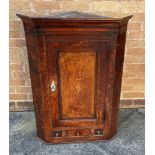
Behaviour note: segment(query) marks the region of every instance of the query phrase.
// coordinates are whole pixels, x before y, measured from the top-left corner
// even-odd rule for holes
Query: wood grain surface
[[[95,91],[94,93],[95,85],[95,77],[96,57],[96,53],[87,51],[83,52],[73,51],[68,51],[64,52],[60,52],[58,60],[59,68],[60,87],[61,105],[61,109],[62,119],[75,118],[93,118],[94,116],[94,99]]]
[[[28,55],[32,88],[35,111],[37,132],[37,136],[48,143],[67,143],[74,142],[95,141],[108,140],[117,133],[117,122],[119,107],[120,95],[125,47],[126,33],[128,21],[132,16],[128,16],[124,18],[111,18],[99,17],[83,13],[74,12],[70,15],[66,14],[66,19],[63,13],[55,18],[39,17],[30,17],[17,14],[22,20],[24,25]],[[51,85],[53,81],[56,87],[55,91],[51,91]]]

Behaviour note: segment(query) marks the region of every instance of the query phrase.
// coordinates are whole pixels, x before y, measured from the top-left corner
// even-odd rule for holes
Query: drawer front
[[[77,137],[86,136],[90,136],[91,134],[91,130],[89,129],[79,129],[75,130],[68,130],[66,133],[66,137]]]
[[[56,130],[52,131],[52,137],[55,138],[75,138],[90,137],[95,138],[97,136],[101,137],[101,135],[102,137],[104,133],[104,129],[102,128],[95,129],[91,129],[87,128],[89,129],[76,129],[60,130]]]

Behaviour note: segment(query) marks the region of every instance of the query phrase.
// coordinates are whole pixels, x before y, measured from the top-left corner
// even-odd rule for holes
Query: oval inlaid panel
[[[84,51],[77,52],[73,51],[62,51],[64,52],[59,52],[58,59],[59,75],[60,95],[59,99],[61,119],[80,118],[93,118],[95,114],[94,115],[94,110],[95,82],[95,77],[96,57],[96,52],[94,51]]]

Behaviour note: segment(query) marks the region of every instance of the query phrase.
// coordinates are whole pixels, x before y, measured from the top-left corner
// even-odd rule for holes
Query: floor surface
[[[119,114],[118,131],[117,135],[113,139],[109,141],[103,142],[79,143],[69,144],[57,144],[59,145],[46,144],[41,141],[36,139],[36,130],[35,123],[34,112],[10,112],[10,155],[145,155],[145,139],[144,135],[145,131],[145,113],[144,109],[121,109]]]

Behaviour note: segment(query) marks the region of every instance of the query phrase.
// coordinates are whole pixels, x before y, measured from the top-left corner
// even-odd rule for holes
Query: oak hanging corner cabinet
[[[26,41],[27,46],[31,80],[34,106],[35,112],[37,131],[37,136],[48,143],[65,143],[72,142],[95,141],[108,140],[117,133],[117,121],[119,109],[120,94],[122,75],[127,25],[129,20],[133,16],[128,16],[124,18],[112,18],[77,12],[65,12],[63,13],[59,13],[49,17],[31,17],[18,14],[16,15],[22,19],[25,31]]]

